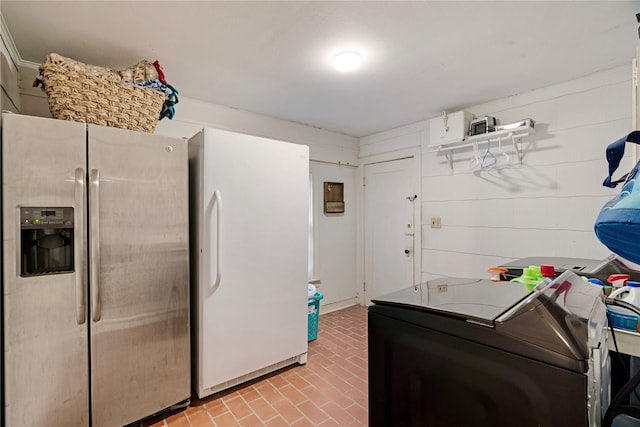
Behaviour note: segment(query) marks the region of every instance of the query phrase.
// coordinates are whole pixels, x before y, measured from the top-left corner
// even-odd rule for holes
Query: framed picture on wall
[[[344,213],[345,209],[344,194],[344,183],[338,182],[324,182],[324,213]]]

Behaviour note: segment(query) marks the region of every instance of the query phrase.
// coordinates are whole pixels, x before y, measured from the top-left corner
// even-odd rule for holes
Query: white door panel
[[[365,300],[368,305],[373,298],[414,285],[414,214],[415,192],[413,186],[412,170],[413,158],[403,159],[365,165],[365,222],[364,226],[365,240]]]

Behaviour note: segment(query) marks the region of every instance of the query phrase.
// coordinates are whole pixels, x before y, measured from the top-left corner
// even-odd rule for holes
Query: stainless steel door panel
[[[85,217],[82,208],[84,191],[78,187],[77,176],[82,177],[86,159],[86,129],[84,124],[10,114],[4,114],[3,119],[3,136],[2,145],[3,227],[5,376],[5,418],[3,426],[85,426],[89,425],[87,324],[84,302],[84,260],[79,259],[84,238],[82,232],[75,233],[75,247],[81,250],[76,255],[74,273],[20,277],[20,247],[19,206],[73,206],[77,231]]]
[[[99,271],[92,271],[91,289],[99,293],[92,310],[99,309],[99,320],[91,320],[92,421],[95,427],[124,425],[159,411],[190,396],[188,252],[188,166],[186,140],[170,138],[89,125],[89,170],[92,178],[99,177],[99,182],[90,184],[90,200],[96,197],[95,190],[99,188],[99,212],[91,212],[90,229],[95,225],[91,220],[99,219]]]

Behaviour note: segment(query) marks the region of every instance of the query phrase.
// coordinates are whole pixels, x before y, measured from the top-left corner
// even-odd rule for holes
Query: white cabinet
[[[472,114],[466,111],[461,111],[449,114],[445,113],[441,116],[430,120],[430,137],[429,146],[439,146],[448,143],[459,141],[465,138],[468,132],[470,121],[474,118]]]

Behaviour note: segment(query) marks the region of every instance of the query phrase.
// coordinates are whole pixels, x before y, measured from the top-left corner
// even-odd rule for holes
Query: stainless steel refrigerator
[[[49,426],[123,426],[190,398],[190,381],[188,213],[188,157],[186,140],[93,125],[4,113],[2,136],[3,311],[5,419],[6,427]]]

